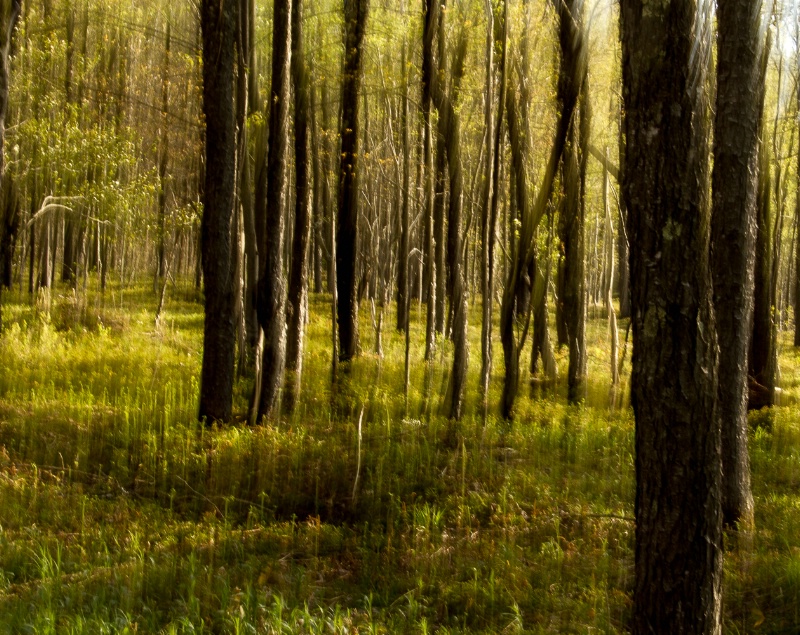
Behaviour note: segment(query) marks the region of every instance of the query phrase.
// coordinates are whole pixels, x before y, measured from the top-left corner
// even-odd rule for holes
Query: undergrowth
[[[196,421],[203,307],[191,298],[171,299],[158,325],[154,320],[156,298],[143,286],[78,301],[66,292],[48,307],[13,294],[3,305],[5,330],[0,341],[0,633],[466,633],[625,632],[630,608],[633,577],[633,421],[624,401],[626,386],[610,395],[607,332],[603,309],[590,310],[588,399],[580,406],[565,405],[565,386],[533,384],[521,391],[517,418],[511,426],[495,416],[502,376],[502,355],[497,344],[488,412],[485,416],[478,397],[479,305],[471,315],[471,361],[467,416],[455,425],[439,413],[449,368],[451,345],[440,340],[435,362],[424,363],[424,306],[412,308],[411,382],[407,401],[403,393],[403,336],[385,327],[382,359],[374,355],[374,335],[367,310],[362,317],[362,355],[331,382],[329,296],[312,296],[301,396],[294,412],[260,426],[207,427]],[[753,416],[751,442],[757,528],[750,538],[726,543],[725,622],[727,632],[796,632],[800,621],[800,428],[793,390],[799,360],[788,348],[782,358],[786,405]],[[252,379],[237,379],[235,411],[242,422]]]

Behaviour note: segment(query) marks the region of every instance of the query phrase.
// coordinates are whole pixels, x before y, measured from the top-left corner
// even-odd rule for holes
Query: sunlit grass
[[[171,300],[158,328],[154,323],[155,299],[144,286],[80,303],[68,294],[53,299],[50,312],[20,296],[5,301],[0,363],[0,633],[188,632],[291,633],[624,632],[629,611],[633,574],[633,424],[629,409],[609,408],[608,334],[603,308],[590,309],[588,398],[583,406],[566,406],[564,385],[521,387],[517,421],[511,426],[482,411],[477,392],[479,357],[479,305],[471,316],[471,361],[467,416],[457,425],[439,415],[450,364],[450,343],[440,341],[435,363],[424,364],[424,308],[412,307],[411,382],[407,406],[403,391],[403,338],[392,329],[393,315],[384,316],[383,359],[374,356],[374,333],[366,309],[361,324],[363,354],[331,385],[329,296],[313,296],[301,396],[296,412],[261,426],[204,427],[196,421],[203,307],[188,300]],[[758,526],[750,545],[729,546],[726,568],[726,623],[731,632],[784,630],[796,623],[800,587],[800,435],[796,405],[753,417],[752,451]],[[490,404],[499,400],[503,356],[497,344]],[[237,380],[235,411],[243,416],[251,383],[247,377]],[[793,361],[785,362],[784,378],[794,373]],[[565,353],[559,353],[560,371],[565,375]]]

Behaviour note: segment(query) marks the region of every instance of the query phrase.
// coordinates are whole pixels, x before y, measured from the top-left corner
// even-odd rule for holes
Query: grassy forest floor
[[[479,306],[472,312],[468,416],[458,425],[450,424],[438,412],[451,358],[447,343],[432,366],[423,363],[424,311],[412,310],[411,389],[407,411],[403,394],[403,337],[394,331],[391,314],[384,319],[383,360],[372,354],[374,334],[366,306],[361,327],[364,353],[331,391],[329,298],[312,296],[302,395],[295,413],[269,425],[206,428],[196,422],[203,308],[186,293],[174,293],[158,326],[154,323],[156,296],[144,284],[121,295],[118,287],[80,303],[64,289],[54,295],[49,310],[21,294],[4,296],[4,332],[0,341],[0,633],[613,633],[626,631],[633,579],[633,420],[629,408],[609,407],[608,335],[604,309],[589,309],[590,379],[586,404],[567,407],[564,387],[523,386],[518,420],[510,427],[478,407]],[[800,633],[800,354],[786,343],[781,352],[784,406],[752,415],[750,436],[757,529],[747,538],[726,537],[724,622],[726,633]],[[497,343],[490,403],[497,404],[502,378],[502,353]],[[250,382],[238,380],[235,409],[244,413]],[[563,352],[558,358],[563,375],[567,365]]]

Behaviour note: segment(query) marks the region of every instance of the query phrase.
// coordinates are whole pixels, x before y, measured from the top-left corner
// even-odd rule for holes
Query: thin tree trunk
[[[271,90],[270,94],[269,139],[266,167],[266,201],[257,201],[258,208],[257,215],[265,219],[265,231],[263,246],[264,260],[258,286],[258,317],[264,336],[264,340],[257,420],[276,414],[284,371],[286,347],[285,283],[283,270],[287,169],[289,120],[292,0],[276,0],[274,4]]]
[[[425,0],[421,78],[422,86],[422,106],[424,125],[424,144],[423,155],[425,174],[424,196],[425,204],[425,242],[426,272],[425,277],[427,290],[426,335],[425,360],[432,361],[435,348],[437,281],[437,266],[435,243],[435,202],[433,168],[433,128],[431,120],[431,108],[432,104],[431,89],[433,79],[433,45],[435,34],[436,14],[438,6],[437,0]]]

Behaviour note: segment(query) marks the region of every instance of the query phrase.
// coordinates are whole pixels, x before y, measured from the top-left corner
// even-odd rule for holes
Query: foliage
[[[532,387],[513,429],[493,417],[468,416],[456,427],[437,413],[445,363],[414,368],[408,413],[400,393],[403,337],[386,333],[383,359],[365,354],[332,394],[329,368],[327,296],[313,296],[303,393],[296,414],[268,425],[205,429],[195,421],[202,318],[198,305],[173,299],[158,330],[153,329],[154,298],[142,286],[129,291],[123,307],[90,296],[78,321],[69,295],[55,299],[55,318],[12,297],[7,308],[9,326],[0,343],[0,632],[96,633],[100,632],[371,633],[625,632],[632,584],[633,426],[629,409],[609,410],[604,316],[589,320],[591,394],[585,406],[566,407],[562,387]],[[795,622],[800,590],[798,501],[800,438],[795,405],[753,419],[752,452],[758,525],[750,544],[729,542],[725,586],[727,627],[779,632]],[[238,409],[245,409],[249,380],[238,382]],[[424,328],[424,314],[413,310],[412,334]],[[480,327],[472,326],[471,338],[475,347]]]

